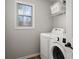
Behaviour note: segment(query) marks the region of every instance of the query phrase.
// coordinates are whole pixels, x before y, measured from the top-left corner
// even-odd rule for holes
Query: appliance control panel
[[[66,43],[66,38],[63,38],[62,42],[65,43]]]
[[[57,37],[57,41],[59,41],[59,37]]]

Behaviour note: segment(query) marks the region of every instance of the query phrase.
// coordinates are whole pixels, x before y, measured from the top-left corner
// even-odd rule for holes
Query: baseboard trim
[[[40,55],[40,53],[37,53],[33,54],[26,56],[18,58],[15,59],[24,59],[36,56]]]
[[[24,57],[28,58],[40,55],[40,53],[35,53],[37,54],[34,54],[26,56]]]

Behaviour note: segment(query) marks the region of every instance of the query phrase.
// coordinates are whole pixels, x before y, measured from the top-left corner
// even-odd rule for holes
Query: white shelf
[[[50,15],[52,16],[56,16],[61,15],[66,13],[66,11],[61,11],[63,10],[59,11],[58,13],[52,14]]]
[[[56,16],[61,15],[66,13],[66,5],[62,4],[64,3],[57,2],[52,5],[51,6],[51,14],[52,16]]]

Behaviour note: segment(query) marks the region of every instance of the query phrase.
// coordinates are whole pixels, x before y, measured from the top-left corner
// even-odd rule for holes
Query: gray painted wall
[[[20,30],[16,30],[14,27],[15,22],[14,24],[15,18],[15,0],[5,0],[6,6],[5,4],[6,8],[6,11],[5,9],[6,15],[5,14],[6,21],[5,19],[6,23],[6,38],[5,36],[6,40],[5,38],[6,44],[5,42],[6,46],[6,59],[14,59],[18,57],[21,57],[36,53],[39,53],[40,45],[39,47],[40,43],[39,41],[40,39],[40,33],[43,32],[50,32],[52,29],[52,25],[51,27],[52,21],[51,22],[50,17],[51,19],[49,6],[50,4],[45,0],[23,0],[26,2],[30,2],[34,4],[35,4],[35,28],[34,29],[26,30],[28,29]]]
[[[53,17],[52,15],[52,20],[53,24],[52,22],[52,27],[56,27],[63,28],[66,32],[66,14],[62,14],[64,15],[55,16]]]
[[[73,4],[72,6],[73,2],[72,0],[67,0],[67,4],[66,7],[67,5],[66,12],[67,12],[66,15],[67,21],[66,19],[66,24],[67,36],[69,40],[73,41]]]

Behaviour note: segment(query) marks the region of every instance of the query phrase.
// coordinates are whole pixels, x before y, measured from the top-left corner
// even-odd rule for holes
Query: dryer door
[[[54,46],[52,51],[53,59],[65,59],[65,58],[63,54],[63,53],[59,47],[55,46]]]
[[[52,45],[50,45],[49,54],[49,59],[66,59],[66,52],[64,48],[62,48],[64,47],[57,43],[52,43]]]

